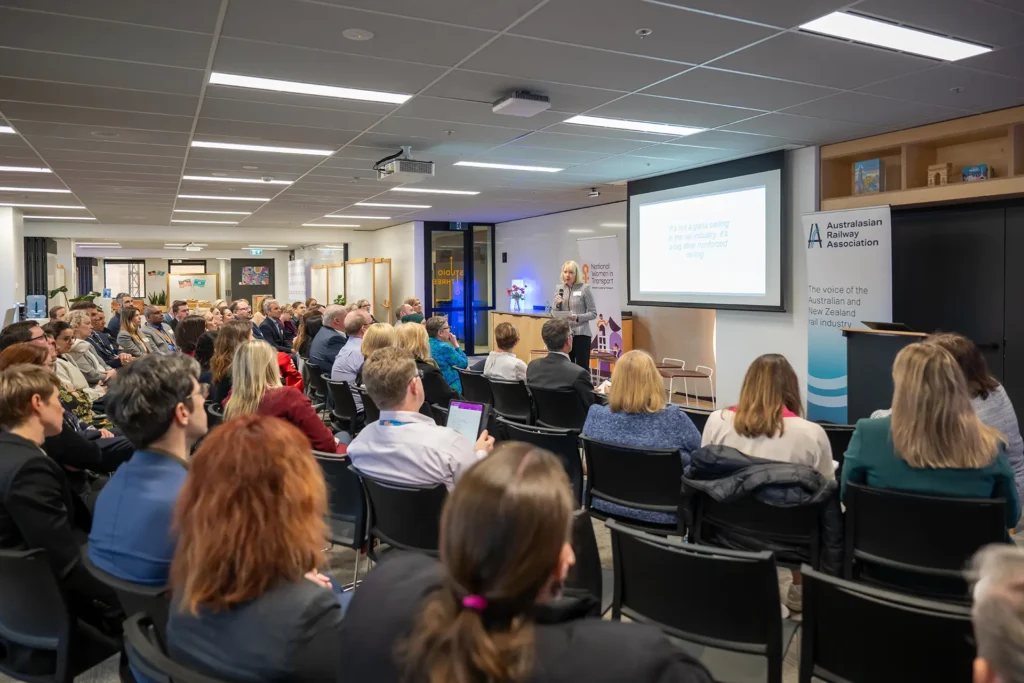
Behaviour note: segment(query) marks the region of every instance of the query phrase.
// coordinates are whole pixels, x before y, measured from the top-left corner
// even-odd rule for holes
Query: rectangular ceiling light
[[[412,95],[306,83],[214,72],[210,76],[210,84],[231,86],[264,90],[329,97],[344,99],[386,103],[391,104],[402,104],[410,99]]]
[[[202,195],[181,194],[177,195],[179,199],[205,199],[214,200],[237,201],[270,201],[271,198],[267,197],[251,197],[229,196],[212,196]]]
[[[117,243],[76,243],[75,247],[92,248],[102,248],[119,249],[122,247]]]
[[[648,122],[580,115],[568,119],[563,123],[589,126],[669,135],[684,136],[706,131],[706,128],[694,127]]]
[[[226,215],[251,215],[251,212],[243,211],[210,210],[178,209],[174,209],[173,212],[186,213],[215,214]]]
[[[273,185],[290,185],[294,181],[276,180],[272,179],[268,180],[248,178],[220,177],[210,177],[204,176],[184,175],[183,180],[219,182],[240,183],[264,184]]]
[[[16,132],[12,127],[8,126],[0,126],[0,134],[15,134]]]
[[[287,248],[288,245],[270,244],[251,244],[247,246],[250,248]]]
[[[391,216],[377,216],[355,215],[349,215],[329,214],[323,217],[328,218],[357,219],[374,220],[390,220]]]
[[[354,205],[359,206],[392,208],[426,209],[431,208],[431,205],[408,204],[392,203],[362,202],[358,202]]]
[[[551,167],[533,166],[482,162],[460,161],[452,165],[481,168],[539,172],[545,172],[550,173],[559,172],[565,169]]]
[[[334,154],[334,150],[285,147],[245,144],[215,142],[209,141],[200,141],[194,140],[190,143],[192,147],[261,152],[302,155],[321,156],[330,156]]]
[[[53,171],[49,168],[37,167],[6,166],[0,166],[0,172],[29,173],[50,173]]]
[[[361,226],[358,224],[336,224],[332,223],[328,224],[308,223],[304,223],[301,227],[320,227],[343,228],[354,228]]]
[[[47,193],[69,194],[72,192],[67,189],[33,188],[19,187],[6,187],[0,186],[0,192],[24,192]]]
[[[77,210],[88,210],[83,206],[57,205],[42,204],[20,203],[0,202],[0,206],[19,208],[31,208],[54,209]]]
[[[165,247],[183,247],[188,246],[205,247],[209,245],[206,243],[196,243],[165,243]]]
[[[481,193],[478,191],[453,190],[439,189],[433,189],[409,187],[396,187],[394,188],[390,188],[390,191],[417,193],[438,194],[463,195],[477,195]]]
[[[828,15],[802,25],[798,28],[807,31],[946,61],[955,61],[989,52],[991,48],[897,25],[887,22],[842,12],[834,12]]]
[[[26,215],[22,217],[26,219],[49,220],[97,220],[93,217],[87,216],[48,216]]]
[[[205,224],[232,225],[237,225],[237,221],[201,220],[172,219],[171,223]]]
[[[265,247],[261,249],[264,249],[268,251],[275,251],[278,249],[274,248]],[[244,250],[242,251],[249,251],[251,247],[244,247],[240,249]]]

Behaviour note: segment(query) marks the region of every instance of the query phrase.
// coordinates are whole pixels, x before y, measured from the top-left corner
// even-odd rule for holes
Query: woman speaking
[[[569,355],[572,361],[589,371],[590,363],[591,332],[589,321],[597,318],[596,306],[590,284],[583,283],[578,263],[570,260],[562,264],[561,281],[556,290],[554,310],[571,312],[569,320],[573,336],[573,344]]]

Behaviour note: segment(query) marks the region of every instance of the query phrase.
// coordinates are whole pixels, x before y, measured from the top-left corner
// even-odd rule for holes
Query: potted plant
[[[337,295],[334,301],[334,304],[340,305],[344,305],[346,304],[346,300],[345,296],[341,295]]]
[[[166,312],[167,308],[167,296],[165,291],[162,290],[157,292],[146,295],[150,305],[161,309]]]

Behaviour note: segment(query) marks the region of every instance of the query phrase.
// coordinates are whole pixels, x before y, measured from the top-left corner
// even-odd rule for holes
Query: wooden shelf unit
[[[820,153],[821,173],[821,210],[837,210],[886,204],[897,205],[920,205],[1002,198],[1024,195],[1024,106],[821,147]],[[880,158],[885,168],[885,191],[856,195],[853,191],[853,175],[855,162]],[[949,184],[928,187],[928,166],[948,162],[953,166]],[[967,183],[960,182],[962,167],[987,163],[991,171],[991,179]]]

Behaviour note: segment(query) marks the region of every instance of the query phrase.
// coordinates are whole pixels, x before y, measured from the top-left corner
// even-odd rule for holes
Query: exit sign
[[[263,255],[263,250],[261,249],[250,249],[249,251],[251,256],[258,256]]]
[[[464,222],[449,222],[449,230],[460,231],[468,231],[469,227],[469,224]]]

